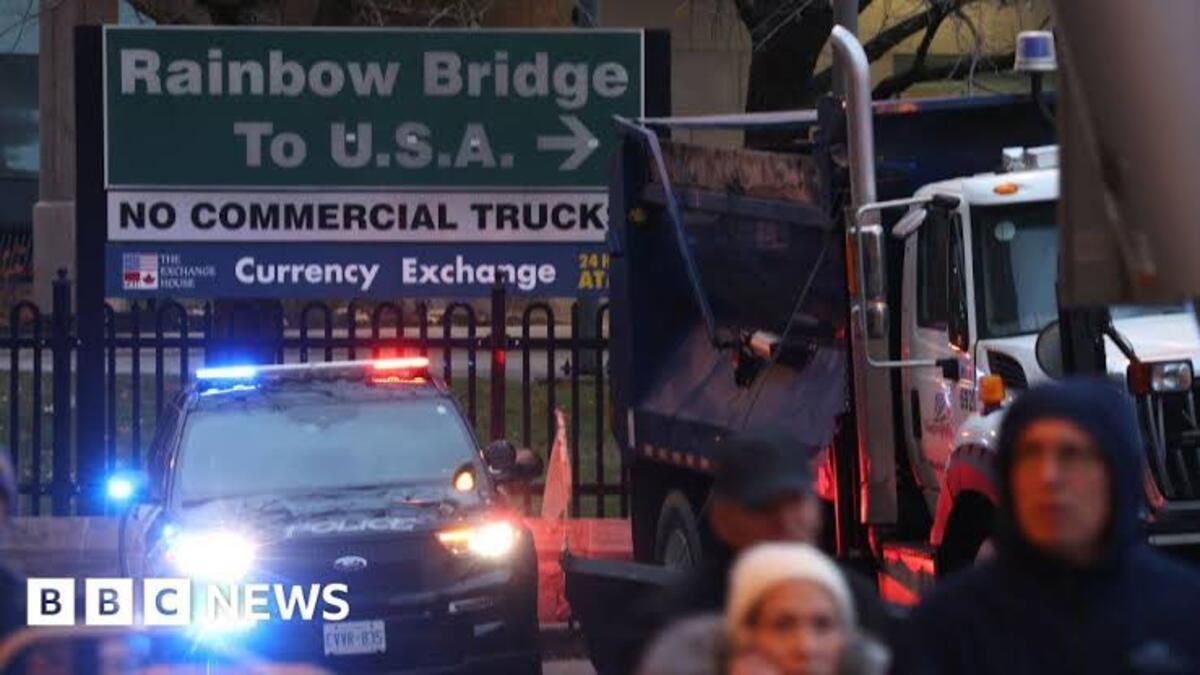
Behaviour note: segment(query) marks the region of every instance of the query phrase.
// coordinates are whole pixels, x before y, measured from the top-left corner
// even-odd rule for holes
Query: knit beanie
[[[823,553],[811,545],[798,543],[766,543],[752,547],[740,555],[730,573],[729,590],[725,613],[726,628],[730,636],[737,635],[745,624],[749,615],[761,601],[768,590],[780,583],[790,581],[808,581],[825,589],[833,599],[844,629],[853,629],[857,621],[848,584],[836,564]]]

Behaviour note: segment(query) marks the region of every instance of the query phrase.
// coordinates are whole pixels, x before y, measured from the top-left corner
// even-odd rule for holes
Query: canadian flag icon
[[[159,286],[159,259],[157,254],[149,253],[127,253],[122,255],[122,285],[124,290],[157,290]]]

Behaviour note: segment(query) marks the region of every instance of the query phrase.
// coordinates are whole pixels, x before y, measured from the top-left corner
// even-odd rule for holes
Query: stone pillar
[[[39,198],[33,213],[33,249],[34,297],[39,306],[48,308],[51,302],[52,282],[58,269],[66,267],[74,278],[75,218],[74,208],[76,161],[74,106],[74,26],[88,24],[115,23],[117,19],[117,0],[39,0],[39,110],[40,144]]]

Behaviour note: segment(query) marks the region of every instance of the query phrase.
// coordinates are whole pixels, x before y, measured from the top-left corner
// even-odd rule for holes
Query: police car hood
[[[261,541],[353,537],[429,531],[444,527],[447,523],[462,520],[483,509],[485,504],[477,494],[459,492],[439,486],[412,486],[372,489],[356,489],[225,498],[212,500],[180,509],[173,520],[184,529],[234,529],[254,535]]]

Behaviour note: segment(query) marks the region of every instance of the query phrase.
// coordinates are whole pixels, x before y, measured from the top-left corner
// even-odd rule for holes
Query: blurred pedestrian
[[[859,633],[850,588],[838,567],[821,552],[808,544],[770,543],[754,546],[741,555],[732,570],[724,615],[703,615],[684,620],[666,630],[647,653],[639,675],[878,675],[887,669],[887,649]]]
[[[638,663],[644,649],[659,631],[683,618],[704,613],[721,612],[727,601],[727,583],[733,563],[739,551],[765,542],[788,542],[816,544],[822,528],[822,505],[814,490],[814,478],[808,455],[776,430],[730,438],[721,452],[708,507],[708,522],[715,538],[697,567],[688,571],[680,583],[647,600],[631,620],[628,630],[631,636],[619,672],[627,672]],[[856,614],[864,631],[884,640],[890,638],[892,615],[879,597],[874,584],[854,572],[849,572],[845,575]]]
[[[1036,388],[1020,396],[1006,415],[998,441],[997,468],[999,498],[995,559],[944,583],[916,610],[897,642],[899,672],[937,675],[945,673],[1019,674],[1026,673],[1200,673],[1200,630],[1195,619],[1200,602],[1200,574],[1151,549],[1139,529],[1139,509],[1144,503],[1142,449],[1136,419],[1126,396],[1107,382],[1075,380]]]
[[[25,625],[24,607],[25,591],[23,580],[6,565],[4,560],[0,558],[0,641]],[[0,451],[0,546],[7,541],[10,516],[16,512],[18,491],[15,473],[9,459],[7,452]]]

